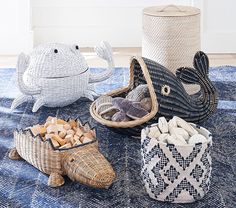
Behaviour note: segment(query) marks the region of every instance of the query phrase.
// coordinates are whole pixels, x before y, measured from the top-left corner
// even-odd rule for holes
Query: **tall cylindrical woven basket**
[[[200,50],[200,9],[193,7],[186,6],[166,5],[168,6],[148,7],[143,10],[143,27],[142,50],[142,56],[148,58],[157,62],[169,69],[175,74],[176,69],[180,67],[186,66],[187,67],[192,66],[192,61],[195,53]],[[192,85],[185,87],[190,94],[194,93],[200,89],[197,85]]]

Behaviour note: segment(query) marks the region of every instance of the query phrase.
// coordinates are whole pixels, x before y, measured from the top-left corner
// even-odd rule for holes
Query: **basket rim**
[[[74,146],[68,148],[64,148],[58,149],[60,148],[55,148],[51,140],[51,138],[44,140],[40,134],[34,135],[31,129],[29,128],[25,129],[21,128],[16,128],[14,131],[14,133],[21,134],[19,133],[27,134],[27,132],[29,132],[32,138],[35,139],[39,139],[40,141],[45,143],[48,142],[53,151],[57,151],[62,152],[60,151],[65,151],[81,147],[94,143],[98,142],[97,137],[97,131],[96,127],[92,127],[88,121],[84,122],[78,117],[74,120],[77,122],[78,120],[81,124],[83,126],[87,124],[89,125],[90,129],[90,130],[94,131],[95,135],[95,139],[90,142],[85,143]],[[67,121],[70,121],[68,120],[72,118],[68,118]]]
[[[189,123],[193,128],[197,129],[201,129],[205,131],[205,132],[209,134],[208,135],[209,138],[206,139],[209,141],[203,142],[199,142],[195,144],[189,145],[191,144],[185,145],[177,145],[166,143],[161,142],[157,140],[158,143],[162,145],[168,146],[185,147],[187,148],[190,147],[192,148],[193,147],[196,145],[201,144],[208,144],[212,145],[212,133],[207,129],[197,124],[196,124],[189,122]],[[154,123],[154,124],[149,125],[142,129],[142,132],[144,132],[145,137],[150,139],[152,138],[148,136],[145,130],[149,129],[150,127],[158,125],[158,123]]]
[[[145,79],[147,83],[152,103],[152,108],[150,113],[139,119],[128,121],[116,122],[104,119],[96,112],[95,108],[95,104],[96,100],[91,104],[90,109],[90,113],[93,118],[98,122],[109,127],[118,128],[131,128],[142,124],[148,121],[154,117],[158,111],[158,105],[157,96],[155,92],[149,72],[146,64],[141,56],[132,56],[130,60],[130,77],[128,86],[114,90],[106,94],[106,95],[110,96],[114,96],[119,94],[125,92],[133,87],[134,81],[134,63],[132,63],[136,60],[139,64],[143,73]]]

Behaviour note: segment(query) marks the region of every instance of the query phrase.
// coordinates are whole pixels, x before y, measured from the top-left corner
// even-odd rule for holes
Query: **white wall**
[[[2,0],[0,3],[0,29],[1,27],[0,34],[0,55],[8,55],[17,54],[23,51],[28,52],[32,48],[33,44],[33,34],[30,28],[30,0]]]
[[[193,0],[193,4],[200,8],[202,12],[202,46],[205,51],[216,53],[216,52],[227,53],[236,53],[236,11],[235,13],[236,5],[236,1],[234,0]]]
[[[55,42],[78,43],[82,46],[92,47],[102,39],[107,40],[115,47],[141,47],[142,25],[142,9],[147,6],[166,4],[177,4],[197,6],[202,10],[202,49],[208,52],[236,52],[236,11],[235,13],[236,4],[236,0],[140,0],[47,0],[2,0],[0,3],[0,24],[1,28],[0,35],[0,54],[17,54],[22,51],[28,52],[32,47],[34,37],[34,45],[44,42]]]
[[[110,41],[111,45],[117,47],[133,47],[141,46],[141,37],[142,33],[141,29],[142,13],[142,9],[146,6],[170,3],[174,1],[168,0],[91,0],[81,1],[75,0],[33,0],[32,3],[34,36],[36,45],[42,42],[48,42],[55,41],[72,43],[77,42],[82,46],[92,46],[103,39]],[[191,4],[191,0],[178,0],[178,4]]]
[[[44,42],[50,42],[55,41],[69,43],[77,42],[82,46],[92,46],[103,39],[108,40],[115,47],[141,47],[142,25],[142,9],[147,6],[166,4],[179,4],[199,7],[202,11],[202,49],[208,52],[236,52],[236,11],[235,13],[236,4],[236,0],[147,0],[88,0],[84,1],[72,0],[32,0],[33,22],[35,45]]]

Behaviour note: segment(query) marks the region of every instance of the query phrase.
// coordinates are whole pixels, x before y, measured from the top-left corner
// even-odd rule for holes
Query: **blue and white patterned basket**
[[[174,203],[190,203],[200,199],[207,193],[209,189],[212,166],[211,158],[212,136],[210,132],[204,128],[193,124],[191,124],[197,131],[208,139],[208,142],[185,146],[178,146],[157,141],[155,138],[149,138],[147,135],[149,126],[142,130],[141,141],[142,169],[141,173],[144,183],[147,192],[151,198],[161,201],[166,201]]]

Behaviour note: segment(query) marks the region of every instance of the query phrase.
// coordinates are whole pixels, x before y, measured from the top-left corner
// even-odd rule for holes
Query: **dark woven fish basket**
[[[140,137],[141,130],[148,125],[157,122],[160,116],[165,116],[167,120],[172,118],[174,116],[178,116],[189,122],[197,123],[209,117],[216,109],[218,100],[216,90],[208,78],[208,72],[209,64],[207,56],[202,52],[204,56],[203,64],[200,69],[194,69],[193,73],[197,73],[197,77],[206,76],[197,80],[193,80],[196,82],[191,83],[191,79],[182,80],[163,66],[149,59],[141,57],[132,57],[130,67],[130,78],[128,86],[108,93],[107,95],[114,97],[124,97],[134,88],[141,84],[147,84],[149,89],[150,96],[152,103],[152,108],[150,113],[140,119],[128,121],[116,122],[104,119],[96,111],[95,102],[91,103],[90,110],[91,116],[98,122],[106,126],[112,130],[118,133]],[[187,94],[181,82],[181,81],[188,84],[198,83],[201,87],[201,91],[193,95]],[[192,76],[192,71],[188,72],[188,76]],[[205,76],[202,72],[206,72]],[[179,69],[180,72],[182,69]]]

